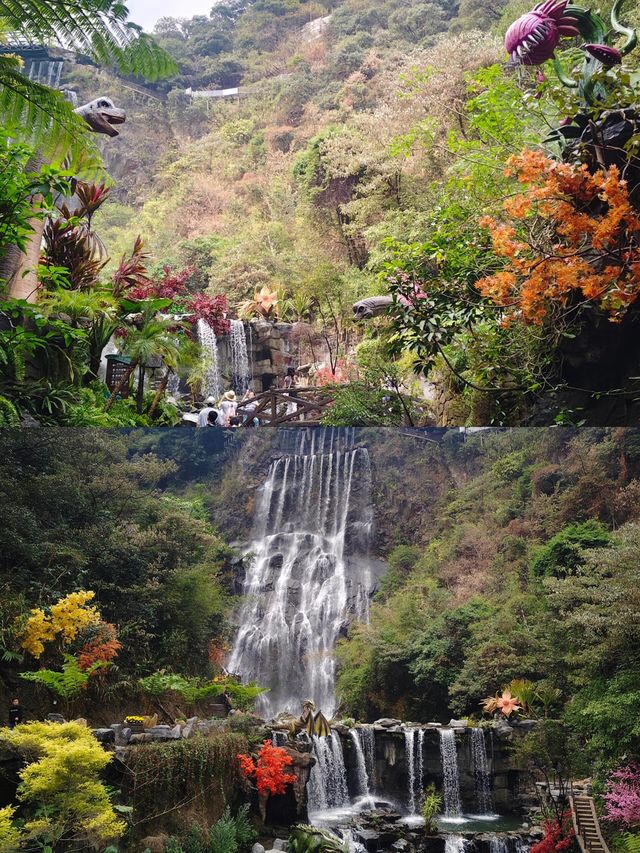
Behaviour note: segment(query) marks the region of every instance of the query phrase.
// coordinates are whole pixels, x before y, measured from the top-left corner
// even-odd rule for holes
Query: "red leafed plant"
[[[123,645],[118,641],[116,627],[112,623],[100,622],[95,626],[96,630],[93,636],[85,642],[78,654],[78,663],[81,669],[87,671],[96,663],[110,663],[116,656]],[[97,668],[91,674],[98,674],[104,670]]]
[[[187,290],[187,282],[193,271],[189,268],[179,271],[173,271],[167,266],[163,266],[163,276],[156,280],[148,280],[137,284],[127,293],[128,297],[137,300],[156,298],[165,298],[175,300],[184,296]]]
[[[571,814],[569,810],[562,814],[561,821],[554,817],[545,821],[543,825],[545,832],[544,838],[539,842],[531,847],[530,853],[560,853],[571,849],[575,843],[575,833],[572,825]]]
[[[230,328],[230,323],[224,316],[228,309],[228,305],[226,296],[222,294],[212,296],[202,293],[195,293],[189,300],[185,307],[189,312],[191,322],[195,323],[198,319],[202,319],[212,328],[216,335],[227,333]]]
[[[285,772],[285,768],[294,762],[285,749],[273,746],[272,741],[268,739],[263,742],[258,752],[256,760],[249,754],[238,754],[238,758],[242,771],[247,778],[254,778],[259,795],[280,794],[285,793],[287,785],[294,782],[297,778],[294,774]]]

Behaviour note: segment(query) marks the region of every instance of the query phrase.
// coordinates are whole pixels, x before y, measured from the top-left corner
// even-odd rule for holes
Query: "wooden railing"
[[[243,424],[251,425],[256,418],[260,425],[276,426],[281,424],[316,423],[320,420],[326,409],[333,401],[333,396],[325,389],[314,387],[297,387],[290,389],[272,389],[258,394],[245,403],[240,403],[237,408],[236,415],[242,419]]]
[[[593,799],[587,796],[577,795],[569,797],[574,830],[582,853],[609,853],[609,849],[601,833],[600,826]]]

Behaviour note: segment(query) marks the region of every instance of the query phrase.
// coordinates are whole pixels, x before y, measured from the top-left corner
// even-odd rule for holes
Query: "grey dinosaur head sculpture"
[[[377,296],[363,299],[353,304],[353,312],[355,320],[366,320],[384,314],[392,303],[392,296]]]
[[[77,107],[74,112],[83,117],[93,132],[105,134],[111,137],[119,136],[119,132],[115,126],[126,122],[126,113],[121,109],[116,107],[110,98],[102,96],[84,105]]]

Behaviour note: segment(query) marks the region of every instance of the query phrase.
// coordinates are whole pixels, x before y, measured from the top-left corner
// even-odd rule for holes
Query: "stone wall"
[[[253,374],[251,389],[256,393],[268,390],[273,386],[279,385],[286,374],[287,367],[291,366],[296,367],[294,349],[291,344],[292,323],[274,323],[261,320],[253,320],[249,323],[245,323],[245,333],[250,366]],[[224,388],[231,388],[232,372],[232,365],[230,341],[228,334],[218,337],[219,368]]]

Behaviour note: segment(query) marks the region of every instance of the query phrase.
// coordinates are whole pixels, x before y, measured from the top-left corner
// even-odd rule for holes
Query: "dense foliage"
[[[435,487],[419,478],[445,458],[458,485],[450,491],[440,485],[438,497],[412,507],[412,526],[404,530],[399,544],[388,543],[391,570],[380,586],[368,625],[355,625],[339,649],[341,668],[338,681],[344,710],[365,720],[391,714],[407,719],[442,719],[463,715],[480,716],[483,708],[504,713],[503,704],[540,717],[563,715],[571,730],[585,740],[588,754],[606,762],[638,754],[640,732],[633,709],[640,696],[640,673],[638,669],[638,561],[640,530],[634,496],[637,492],[640,460],[635,432],[525,430],[470,439],[460,446],[449,443],[408,456],[405,464],[395,455],[395,473],[404,491]]]

